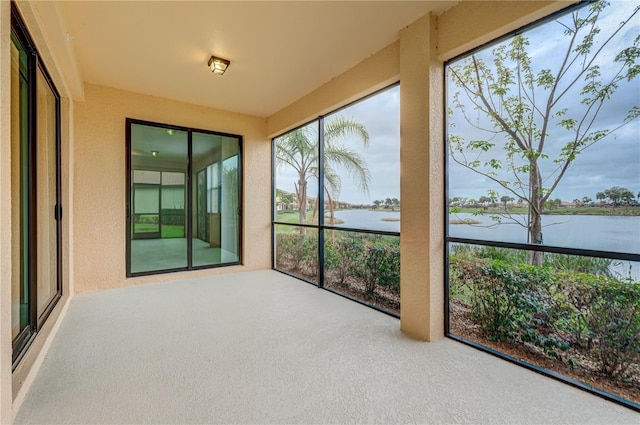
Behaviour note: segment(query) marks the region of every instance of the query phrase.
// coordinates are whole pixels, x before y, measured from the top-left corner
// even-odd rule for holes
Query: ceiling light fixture
[[[208,62],[208,65],[214,74],[223,75],[228,67],[231,61],[214,56],[211,56]]]
[[[157,157],[159,155],[159,151],[155,150],[151,151],[151,153],[153,157]]]

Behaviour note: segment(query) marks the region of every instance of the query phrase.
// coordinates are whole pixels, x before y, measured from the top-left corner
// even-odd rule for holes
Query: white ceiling
[[[430,11],[442,11],[458,1],[304,1],[292,2],[252,1],[206,2],[164,1],[116,2],[70,1],[59,3],[59,10],[68,30],[82,78],[86,82],[264,117],[274,113],[350,68],[397,39],[399,30]],[[232,61],[224,76],[213,75],[206,66],[212,53]]]

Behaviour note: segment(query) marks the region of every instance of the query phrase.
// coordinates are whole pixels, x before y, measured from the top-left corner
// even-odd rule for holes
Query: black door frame
[[[61,190],[61,112],[60,95],[40,56],[16,5],[11,2],[11,33],[20,44],[27,54],[27,126],[27,167],[26,174],[28,195],[27,200],[27,223],[20,223],[22,233],[23,226],[27,226],[27,237],[28,249],[27,258],[20,260],[26,262],[25,270],[28,287],[28,307],[29,323],[12,342],[12,371],[16,368],[26,353],[31,344],[56,305],[62,294],[62,220],[63,214]],[[55,246],[56,254],[56,292],[42,312],[38,315],[37,302],[37,267],[38,263],[37,250],[37,237],[38,233],[37,220],[38,203],[37,198],[37,173],[48,170],[38,170],[37,96],[38,92],[37,76],[39,70],[42,74],[55,99],[55,196],[56,200],[54,210],[49,212],[54,216],[56,240]]]
[[[126,278],[162,274],[183,271],[187,271],[223,267],[234,265],[239,265],[243,263],[243,191],[243,178],[244,162],[243,147],[244,141],[243,136],[229,133],[186,127],[131,118],[125,118],[125,132],[126,186],[125,190],[126,196],[125,212],[126,222]],[[187,156],[188,160],[185,183],[186,197],[185,210],[186,220],[185,236],[187,240],[187,267],[131,273],[131,259],[132,225],[133,211],[131,198],[133,183],[131,127],[135,124],[171,130],[187,132],[188,152]],[[238,261],[209,265],[193,266],[192,239],[198,236],[193,234],[193,189],[196,183],[192,177],[193,171],[192,151],[193,133],[209,134],[237,139],[238,143],[238,208],[237,215],[239,224],[238,229]]]

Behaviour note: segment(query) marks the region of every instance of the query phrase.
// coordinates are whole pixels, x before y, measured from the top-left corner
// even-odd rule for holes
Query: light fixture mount
[[[214,74],[223,75],[230,64],[230,61],[225,59],[214,56],[211,56],[208,62],[209,67]]]

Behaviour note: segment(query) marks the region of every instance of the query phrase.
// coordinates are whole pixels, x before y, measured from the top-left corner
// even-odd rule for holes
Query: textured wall
[[[265,119],[243,115],[95,85],[85,85],[85,102],[75,102],[75,138],[73,184],[74,190],[74,283],[76,292],[141,283],[243,270],[270,268],[271,143],[266,137]],[[244,266],[226,267],[202,271],[125,279],[125,217],[126,183],[125,121],[127,117],[151,121],[244,135],[244,213],[243,252]]]

